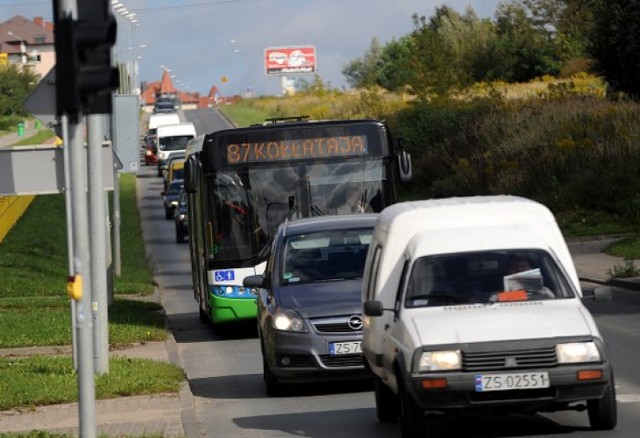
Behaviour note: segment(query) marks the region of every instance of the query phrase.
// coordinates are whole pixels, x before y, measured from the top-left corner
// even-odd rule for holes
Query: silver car
[[[275,235],[264,274],[245,278],[244,286],[258,289],[258,331],[263,359],[263,372],[268,396],[283,395],[287,383],[364,378],[371,377],[364,367],[361,348],[362,326],[362,311],[361,290],[363,269],[377,214],[356,214],[358,215],[325,216],[289,221],[281,225]]]

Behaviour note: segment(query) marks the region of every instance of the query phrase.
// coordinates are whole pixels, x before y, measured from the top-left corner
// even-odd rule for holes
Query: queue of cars
[[[420,437],[428,433],[427,413],[434,412],[445,415],[549,412],[565,410],[586,410],[592,429],[607,430],[617,427],[617,407],[613,367],[608,348],[583,300],[611,298],[611,289],[602,287],[583,292],[569,250],[550,210],[529,199],[511,196],[478,196],[397,203],[379,213],[316,217],[283,222],[271,241],[264,274],[246,277],[242,284],[257,294],[257,326],[267,395],[284,395],[292,384],[317,381],[367,378],[373,380],[377,415],[380,422],[400,422],[403,437]],[[163,194],[166,219],[173,218],[178,244],[188,235],[188,207],[182,179],[171,178]]]

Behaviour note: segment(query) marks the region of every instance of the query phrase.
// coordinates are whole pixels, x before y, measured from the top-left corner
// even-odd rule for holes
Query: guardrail
[[[35,195],[27,195],[19,196],[13,195],[15,196],[0,196],[0,241],[1,243],[11,229],[28,208],[35,197]]]

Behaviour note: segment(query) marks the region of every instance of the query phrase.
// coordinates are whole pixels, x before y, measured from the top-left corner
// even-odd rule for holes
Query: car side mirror
[[[600,286],[593,289],[583,289],[583,299],[587,300],[600,301],[608,301],[612,300],[613,296],[613,288],[609,286]]]
[[[384,310],[382,302],[373,300],[366,300],[364,303],[364,314],[368,316],[377,317],[383,315]]]
[[[243,286],[251,288],[264,288],[266,287],[266,283],[265,278],[263,275],[250,275],[252,276],[248,276],[243,279]]]

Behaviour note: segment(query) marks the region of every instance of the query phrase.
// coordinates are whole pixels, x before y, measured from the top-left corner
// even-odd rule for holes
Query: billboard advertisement
[[[316,72],[317,63],[315,47],[307,45],[305,46],[295,46],[273,47],[264,49],[265,71],[267,75],[282,75],[298,73],[312,73]]]

